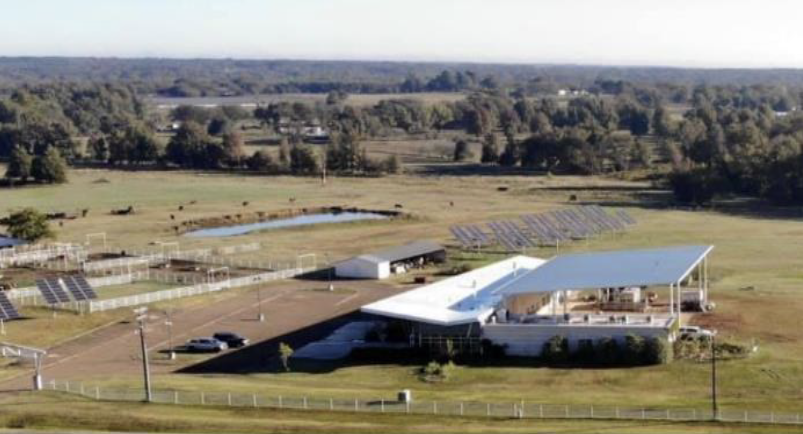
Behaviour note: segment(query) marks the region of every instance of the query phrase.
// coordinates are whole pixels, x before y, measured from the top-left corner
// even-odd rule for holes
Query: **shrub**
[[[496,358],[501,358],[505,357],[505,345],[494,344],[491,340],[487,339],[481,339],[482,352],[483,356],[487,357]]]
[[[673,358],[672,348],[664,338],[652,337],[645,341],[644,350],[644,357],[643,359],[646,364],[663,364],[670,363]]]
[[[581,339],[578,343],[577,349],[573,355],[573,359],[578,362],[585,363],[590,363],[594,361],[595,354],[595,350],[593,340],[589,339]]]
[[[452,376],[456,366],[452,361],[442,364],[435,361],[431,361],[421,369],[420,374],[423,381],[429,382],[446,381]]]
[[[279,354],[285,371],[290,372],[289,361],[294,352],[291,346],[283,342],[279,346]]]
[[[543,345],[541,357],[546,361],[550,363],[561,363],[567,361],[569,353],[568,341],[564,336],[556,335],[551,338]]]
[[[599,340],[595,349],[595,360],[598,364],[610,366],[610,365],[614,365],[620,361],[620,351],[619,346],[615,339],[608,337],[604,337]]]
[[[624,347],[622,353],[622,361],[627,365],[634,366],[644,364],[645,339],[640,336],[629,334],[625,338]]]

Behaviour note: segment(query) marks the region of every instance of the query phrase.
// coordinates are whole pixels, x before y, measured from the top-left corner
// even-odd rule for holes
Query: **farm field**
[[[328,94],[290,93],[286,94],[252,95],[225,97],[161,97],[157,96],[151,97],[147,100],[151,105],[162,111],[178,105],[215,106],[223,105],[264,104],[283,102],[292,103],[296,102],[311,103],[325,103]],[[452,102],[464,99],[466,95],[458,92],[431,92],[427,93],[383,94],[355,94],[349,95],[346,101],[349,105],[360,107],[376,105],[380,100],[397,99],[416,100],[426,104],[434,104],[442,102]]]
[[[714,314],[694,317],[692,322],[718,329],[722,338],[758,345],[759,351],[747,359],[723,362],[720,368],[720,401],[723,408],[798,411],[803,389],[803,352],[797,314],[803,307],[799,288],[803,280],[797,260],[803,233],[799,216],[783,215],[781,210],[724,209],[692,211],[658,207],[664,196],[646,183],[607,178],[528,176],[394,176],[382,178],[331,178],[324,187],[317,178],[257,177],[176,172],[117,172],[98,170],[74,170],[69,185],[4,191],[1,214],[27,205],[46,210],[90,209],[88,217],[65,222],[58,230],[58,240],[83,242],[85,233],[105,227],[111,245],[144,248],[152,241],[178,241],[183,249],[260,242],[264,249],[253,256],[265,258],[287,258],[299,253],[311,253],[334,260],[423,237],[444,242],[455,252],[448,228],[450,224],[483,222],[572,205],[571,194],[580,202],[626,207],[640,223],[627,234],[604,237],[560,247],[562,252],[692,243],[717,245],[711,259],[712,299],[718,305]],[[460,366],[451,380],[436,385],[419,381],[415,366],[400,364],[343,366],[320,373],[299,368],[298,372],[200,375],[158,371],[155,380],[159,387],[186,390],[251,391],[292,394],[302,391],[311,395],[387,397],[406,387],[423,399],[520,399],[567,404],[607,402],[670,406],[707,406],[709,365],[685,361],[666,366],[629,369],[555,369],[526,366]],[[398,204],[415,218],[392,221],[330,225],[263,232],[225,239],[176,237],[171,229],[171,213],[182,219],[232,214],[244,209],[272,211],[295,207],[348,205],[371,209],[392,209]],[[112,386],[136,386],[140,377],[134,373],[95,378],[87,373],[65,373],[63,378]],[[457,252],[451,264],[482,265],[489,257]],[[111,216],[109,210],[130,205],[137,210],[133,216]],[[546,258],[556,253],[554,248],[528,250],[527,254]],[[301,281],[294,283],[303,290],[316,284]],[[196,298],[195,304],[213,303],[212,299]],[[178,205],[197,201],[179,213]]]

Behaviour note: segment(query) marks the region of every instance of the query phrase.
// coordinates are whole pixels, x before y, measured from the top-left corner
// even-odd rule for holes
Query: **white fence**
[[[519,400],[497,401],[414,400],[405,402],[389,397],[361,397],[357,398],[293,395],[277,395],[258,393],[236,393],[153,389],[151,402],[162,404],[264,408],[362,413],[383,413],[467,417],[482,417],[502,419],[526,419],[625,420],[679,422],[705,422],[715,420],[732,423],[753,424],[802,425],[803,421],[799,413],[729,409],[722,409],[715,415],[710,408],[706,409],[675,407],[671,408],[650,406],[635,407],[579,404],[567,405]],[[52,380],[45,387],[50,390],[79,394],[96,400],[140,402],[146,400],[143,389],[103,388],[76,382],[60,382]]]
[[[79,260],[85,257],[86,252],[83,246],[71,244],[56,244],[52,245],[18,246],[12,248],[0,250],[0,268],[12,266],[18,266],[43,263],[57,257],[64,256],[74,260]]]
[[[87,302],[88,312],[97,312],[126,307],[135,306],[199,295],[231,288],[244,287],[272,281],[290,278],[311,270],[298,268],[269,272],[215,282],[203,283],[191,286],[177,288],[104,300],[91,300]]]

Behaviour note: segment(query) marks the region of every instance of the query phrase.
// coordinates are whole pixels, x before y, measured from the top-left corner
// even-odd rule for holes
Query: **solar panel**
[[[78,301],[82,301],[92,299],[96,299],[97,295],[83,275],[78,275],[76,276],[66,276],[63,280],[69,292],[72,294],[74,299]]]
[[[58,279],[41,279],[36,281],[36,286],[42,294],[47,304],[51,304],[66,303],[71,301],[68,295],[62,288]]]
[[[13,305],[4,292],[0,292],[0,320],[11,320],[20,318],[20,315],[15,306]]]
[[[617,210],[616,214],[621,220],[630,225],[633,225],[637,223],[635,219],[628,213],[624,210]]]

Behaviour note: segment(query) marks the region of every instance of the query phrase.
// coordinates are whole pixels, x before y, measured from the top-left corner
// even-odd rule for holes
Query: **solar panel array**
[[[493,221],[486,224],[491,233],[484,232],[478,225],[453,226],[449,229],[464,248],[478,248],[494,244],[499,245],[510,251],[519,251],[526,248],[542,245],[554,245],[559,243],[585,239],[609,232],[620,232],[635,224],[636,220],[625,211],[620,209],[610,213],[598,205],[588,205],[552,211],[546,213],[522,215],[520,221],[508,220]]]
[[[83,275],[75,275],[73,276],[68,276],[62,279],[68,290],[76,301],[83,301],[97,298],[97,295],[91,286],[87,281]]]
[[[4,292],[0,292],[0,320],[11,320],[20,318],[20,315],[15,306],[13,305]]]
[[[40,292],[44,298],[46,303],[52,305],[70,302],[70,298],[61,286],[58,278],[49,278],[45,279],[40,279],[36,281],[36,285]]]

